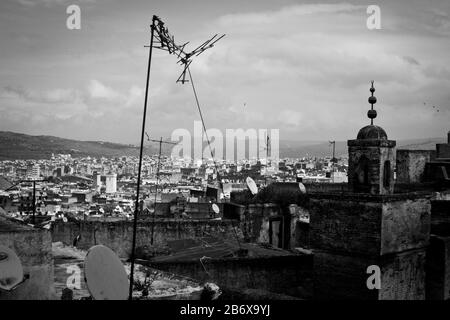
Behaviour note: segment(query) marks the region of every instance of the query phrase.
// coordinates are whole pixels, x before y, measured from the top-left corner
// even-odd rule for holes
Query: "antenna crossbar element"
[[[179,59],[177,63],[183,64],[183,70],[176,82],[180,82],[183,84],[190,81],[186,79],[186,72],[189,66],[192,62],[192,57],[198,56],[208,49],[213,47],[217,42],[225,36],[225,34],[219,36],[216,34],[211,38],[207,40],[190,52],[185,52],[186,45],[190,42],[187,42],[181,45],[177,45],[173,35],[171,35],[168,29],[160,18],[155,16],[155,23],[151,26],[154,31],[154,36],[155,40],[153,44],[154,48],[169,52],[169,54],[173,54]]]

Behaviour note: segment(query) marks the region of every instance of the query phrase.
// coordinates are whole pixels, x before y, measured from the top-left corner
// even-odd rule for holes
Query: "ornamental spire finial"
[[[371,87],[370,89],[371,95],[368,99],[368,101],[371,105],[371,109],[368,111],[367,115],[370,120],[371,118],[371,125],[373,125],[373,119],[377,117],[377,113],[376,110],[373,109],[373,106],[377,101],[376,97],[374,95],[375,90],[374,86],[374,82],[372,79],[371,83]]]

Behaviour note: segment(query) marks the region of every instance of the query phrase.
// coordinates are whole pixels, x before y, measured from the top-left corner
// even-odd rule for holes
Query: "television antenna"
[[[149,50],[147,74],[145,91],[145,95],[140,145],[139,162],[137,184],[135,208],[134,212],[131,257],[130,285],[129,286],[129,300],[132,299],[134,276],[135,249],[136,245],[137,219],[139,208],[139,202],[141,175],[142,167],[143,149],[145,129],[145,124],[147,109],[152,53],[154,48],[166,51],[170,54],[174,55],[179,59],[177,63],[183,64],[183,70],[176,82],[181,82],[183,85],[186,81],[186,72],[188,73],[193,90],[207,140],[212,155],[212,150],[201,111],[200,105],[198,99],[193,82],[191,73],[189,67],[192,62],[194,56],[198,56],[208,49],[213,47],[217,42],[226,35],[217,36],[217,34],[190,52],[186,52],[186,45],[190,42],[187,42],[181,45],[177,45],[175,41],[174,36],[170,34],[168,29],[162,20],[154,14],[152,18],[150,44],[151,45],[147,46]],[[214,161],[217,173],[218,173],[216,162]]]
[[[179,59],[177,63],[183,65],[183,71],[175,82],[180,82],[183,84],[190,81],[185,78],[189,67],[193,60],[193,57],[196,57],[200,55],[208,49],[212,48],[217,42],[225,36],[225,34],[221,35],[216,34],[208,40],[207,40],[193,50],[189,52],[186,51],[186,45],[190,44],[187,42],[178,46],[175,41],[174,36],[170,34],[168,29],[163,21],[158,16],[153,16],[153,20],[151,28],[152,30],[152,39],[155,38],[155,42],[149,46],[144,47],[154,47],[154,48],[166,51],[170,54],[174,55]]]

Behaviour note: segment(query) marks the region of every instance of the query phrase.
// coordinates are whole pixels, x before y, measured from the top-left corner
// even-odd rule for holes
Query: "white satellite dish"
[[[306,193],[306,189],[303,183],[300,182],[299,184],[299,188],[301,192],[301,193],[305,194]]]
[[[69,220],[65,217],[62,218],[62,219],[64,223],[67,223],[68,221]]]
[[[10,291],[12,290],[24,281],[24,277],[23,268],[21,262],[19,258],[15,252],[9,248],[4,246],[0,246],[0,290]]]
[[[212,205],[212,210],[213,210],[215,214],[219,214],[220,213],[220,209],[218,205],[214,203]]]
[[[183,212],[182,213],[182,217],[185,218],[190,219],[191,218],[187,213]]]
[[[248,177],[247,176],[246,181],[247,186],[253,195],[257,194],[258,193],[258,189],[256,184],[254,180],[250,177]]]
[[[97,245],[90,248],[87,253],[84,263],[84,271],[87,287],[92,297],[97,300],[126,300],[128,296],[128,285],[129,287],[128,277],[123,264],[121,261],[113,251],[107,247],[102,245]]]

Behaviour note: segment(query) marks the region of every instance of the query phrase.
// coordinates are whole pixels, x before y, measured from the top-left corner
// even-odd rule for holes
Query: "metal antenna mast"
[[[159,140],[151,139],[148,135],[147,133],[146,133],[148,141],[154,142],[158,142],[159,144],[159,150],[157,166],[156,180],[156,184],[154,202],[154,210],[152,215],[152,219],[151,240],[151,245],[153,245],[154,237],[154,229],[156,210],[156,205],[158,188],[159,184],[160,168],[162,149],[162,144],[170,144],[174,145],[178,144],[170,141],[163,141],[161,136]]]
[[[134,273],[135,255],[136,241],[137,219],[139,208],[139,202],[141,178],[141,174],[145,128],[145,124],[147,109],[149,85],[152,53],[152,49],[155,48],[166,51],[170,54],[177,56],[178,62],[183,65],[183,70],[177,81],[183,84],[188,81],[186,78],[186,72],[187,70],[192,83],[192,78],[189,70],[189,66],[192,62],[192,58],[201,54],[208,49],[213,47],[215,43],[224,37],[225,35],[218,36],[217,34],[190,52],[185,52],[185,47],[189,42],[180,45],[176,45],[174,37],[170,33],[162,20],[158,16],[154,15],[152,19],[150,45],[144,47],[149,47],[148,66],[145,93],[145,98],[142,124],[140,148],[139,159],[135,209],[134,214],[131,259],[130,284],[129,289],[129,299],[131,301],[134,282]],[[202,117],[203,126],[205,130],[205,127]]]
[[[151,65],[152,52],[153,46],[154,36],[156,25],[157,17],[153,16],[151,28],[150,50],[149,51],[148,66],[146,83],[144,108],[143,115],[141,135],[140,150],[139,160],[138,175],[137,184],[136,199],[134,215],[133,226],[132,246],[131,255],[130,285],[129,288],[129,300],[132,300],[132,295],[134,280],[134,274],[135,252],[136,241],[137,219],[139,207],[140,184],[141,182],[141,173],[143,153],[143,149],[145,129],[146,114],[147,110],[148,94]]]
[[[332,166],[332,181],[334,184],[334,166],[336,161],[335,154],[335,145],[336,141],[329,141],[330,144],[333,145],[332,152],[332,160],[331,158]]]

